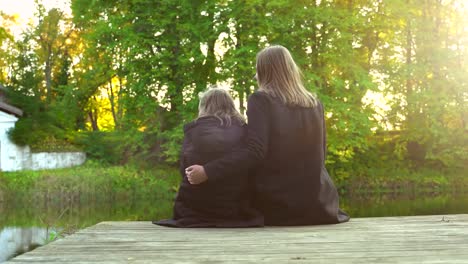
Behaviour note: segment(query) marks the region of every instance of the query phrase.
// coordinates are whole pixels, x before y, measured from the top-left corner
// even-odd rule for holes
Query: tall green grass
[[[363,173],[358,173],[352,177],[344,181],[338,182],[339,189],[344,194],[353,196],[372,193],[376,194],[380,193],[401,194],[439,194],[448,192],[461,194],[468,193],[468,178],[466,172],[459,170],[451,170],[439,171],[428,169],[411,170],[404,168],[369,168]]]
[[[134,166],[107,166],[94,161],[88,161],[84,165],[70,168],[50,170],[9,172],[4,172],[0,174],[0,199],[7,200],[27,199],[34,200],[40,199],[53,200],[74,200],[78,201],[99,200],[112,200],[120,198],[158,197],[162,198],[167,197],[172,197],[177,189],[180,180],[180,176],[176,168],[165,166],[161,166],[156,169],[139,169]]]
[[[0,174],[0,226],[22,226],[73,227],[80,228],[95,224],[101,221],[120,220],[152,220],[171,217],[172,211],[172,206],[181,178],[177,169],[162,165],[155,169],[140,169],[135,166],[115,166],[103,165],[95,161],[88,161],[84,165],[71,168],[35,171],[4,172]]]

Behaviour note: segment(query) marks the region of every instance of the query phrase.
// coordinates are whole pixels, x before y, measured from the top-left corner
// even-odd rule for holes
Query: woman
[[[257,78],[259,89],[248,98],[248,137],[247,147],[230,153],[222,158],[209,162],[202,166],[195,165],[187,168],[188,175],[194,183],[215,181],[218,175],[236,172],[254,167],[256,169],[254,206],[264,214],[266,225],[296,225],[331,224],[349,221],[349,216],[339,209],[339,197],[325,167],[326,137],[323,106],[318,99],[306,90],[302,83],[299,70],[287,49],[281,46],[271,46],[261,51],[257,56]]]
[[[186,176],[184,168],[193,164],[204,164],[212,160],[217,159],[243,145],[245,139],[246,127],[244,119],[236,109],[232,98],[226,90],[215,88],[209,90],[201,95],[199,107],[199,115],[196,120],[184,126],[184,140],[181,158],[181,168],[182,180],[175,202],[173,219],[156,221],[155,224],[173,227],[246,227],[263,226],[263,218],[259,212],[252,209],[249,204],[250,191],[249,175],[247,169],[237,170],[238,174],[226,173],[222,175],[216,175],[218,180],[211,180],[204,183],[195,185],[191,184],[192,179]]]

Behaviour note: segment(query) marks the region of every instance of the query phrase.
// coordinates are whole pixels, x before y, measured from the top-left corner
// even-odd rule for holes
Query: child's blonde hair
[[[219,119],[222,125],[230,126],[232,124],[232,120],[238,120],[241,124],[245,124],[245,119],[237,110],[234,105],[234,101],[228,91],[224,89],[220,88],[212,88],[200,94],[199,111],[198,117],[213,116]]]

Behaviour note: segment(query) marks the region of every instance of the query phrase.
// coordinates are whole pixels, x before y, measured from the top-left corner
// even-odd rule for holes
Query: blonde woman
[[[230,153],[222,158],[207,163],[202,166],[196,165],[187,168],[187,172],[193,184],[204,182],[216,181],[218,176],[251,168],[256,168],[254,205],[264,216],[266,225],[298,225],[331,224],[349,221],[349,216],[340,210],[338,193],[325,168],[326,136],[323,106],[315,96],[306,90],[301,80],[300,71],[287,49],[281,46],[270,46],[257,54],[256,74],[259,89],[249,97],[247,114],[248,120],[247,147]]]
[[[183,178],[174,205],[173,219],[156,221],[155,224],[173,227],[250,227],[263,225],[263,217],[249,206],[249,201],[251,186],[247,169],[239,169],[236,174],[226,173],[222,175],[214,174],[212,180],[199,184],[192,184],[192,179],[186,175],[184,168],[194,164],[205,164],[210,161],[217,159],[243,145],[246,133],[246,127],[244,119],[236,109],[232,98],[226,90],[215,88],[207,91],[200,96],[199,115],[196,120],[184,126],[184,140],[181,158],[181,173]]]

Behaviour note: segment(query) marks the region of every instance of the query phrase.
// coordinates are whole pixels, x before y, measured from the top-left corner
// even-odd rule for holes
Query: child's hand
[[[208,178],[203,167],[204,166],[197,165],[193,165],[185,169],[185,172],[187,176],[187,178],[190,184],[199,184],[204,182],[209,179]]]

